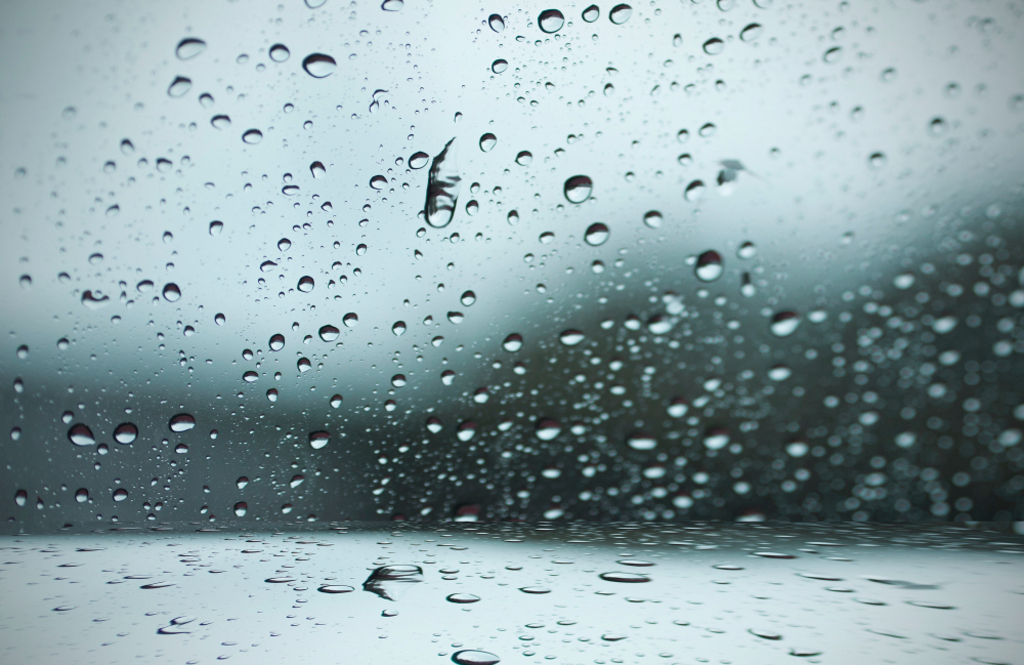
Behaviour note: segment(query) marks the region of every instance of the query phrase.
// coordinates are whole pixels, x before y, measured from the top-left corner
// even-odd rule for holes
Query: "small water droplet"
[[[446,597],[446,601],[458,604],[470,604],[478,602],[481,600],[478,596],[466,593],[453,593]]]
[[[394,12],[401,11],[404,7],[404,0],[385,0],[382,4],[382,10],[390,12]]]
[[[650,582],[651,578],[644,574],[624,572],[607,572],[599,575],[600,579],[611,582],[626,583],[643,583]]]
[[[239,502],[234,505],[234,514],[239,517],[242,517],[246,515],[248,507],[246,502]]]
[[[323,584],[317,590],[322,593],[333,594],[349,593],[355,590],[353,586],[334,584]]]
[[[703,442],[704,446],[710,450],[719,450],[723,448],[729,443],[730,439],[728,431],[721,428],[712,428],[707,431],[704,437]]]
[[[262,132],[257,129],[250,129],[243,133],[242,138],[243,142],[252,145],[258,144],[262,140],[263,136]]]
[[[754,258],[757,254],[757,247],[752,242],[746,241],[740,245],[737,251],[737,256],[742,259],[749,259]]]
[[[720,254],[713,250],[709,250],[701,254],[697,259],[695,266],[695,273],[698,279],[703,282],[710,282],[718,279],[724,272],[723,260]]]
[[[773,334],[778,337],[785,337],[791,335],[798,328],[800,321],[800,317],[796,312],[790,311],[784,311],[775,314],[771,320],[770,329]]]
[[[763,26],[757,23],[751,23],[742,29],[740,33],[740,39],[745,42],[752,42],[757,40],[763,32]]]
[[[635,450],[644,451],[653,450],[657,445],[657,440],[648,434],[640,432],[636,432],[627,437],[627,443],[629,447]]]
[[[505,350],[513,353],[519,351],[523,345],[523,338],[518,334],[514,333],[507,336],[503,342],[502,345]]]
[[[684,196],[687,201],[694,202],[698,201],[703,198],[703,195],[705,191],[705,184],[700,180],[694,180],[686,188],[684,192]]]
[[[535,428],[536,436],[543,441],[550,441],[557,437],[561,431],[561,426],[559,422],[550,418],[542,418],[537,421]]]
[[[497,140],[496,136],[492,133],[486,133],[480,137],[479,142],[480,149],[484,152],[488,152],[495,147]]]
[[[345,314],[343,318],[343,322],[345,326],[351,328],[355,327],[358,323],[358,316],[355,312],[350,312]]]

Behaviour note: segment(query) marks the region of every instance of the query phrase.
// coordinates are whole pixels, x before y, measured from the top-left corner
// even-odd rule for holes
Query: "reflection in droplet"
[[[461,176],[458,170],[456,138],[452,138],[432,161],[428,176],[427,193],[425,212],[427,223],[436,228],[442,228],[450,223],[454,214],[458,196],[461,189]]]

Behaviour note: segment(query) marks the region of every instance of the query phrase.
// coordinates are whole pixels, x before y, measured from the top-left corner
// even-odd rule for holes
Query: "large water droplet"
[[[179,433],[193,429],[196,423],[195,419],[191,414],[181,413],[172,417],[169,422],[169,428],[172,432]]]
[[[331,342],[337,339],[340,334],[340,330],[332,325],[324,325],[319,329],[318,333],[321,339],[326,342]]]
[[[576,175],[566,180],[564,186],[564,196],[570,203],[579,204],[590,198],[593,186],[591,178],[584,175]]]
[[[404,7],[404,0],[384,0],[381,7],[383,11],[396,12],[402,10]]]
[[[523,345],[523,338],[518,333],[512,333],[506,337],[502,344],[504,350],[514,353],[520,350]]]
[[[496,14],[491,14],[488,19],[488,24],[491,29],[496,33],[501,33],[505,28],[505,23],[503,19],[500,15]]]
[[[754,258],[757,254],[757,247],[751,242],[748,241],[741,244],[737,251],[737,256],[742,259],[749,259]]]
[[[286,61],[290,56],[290,50],[285,45],[278,43],[270,47],[269,52],[269,56],[272,61],[280,63]]]
[[[543,11],[539,16],[538,23],[542,32],[550,34],[555,33],[563,27],[564,23],[564,16],[558,9],[550,9]]]
[[[116,441],[121,444],[130,444],[136,440],[138,433],[137,427],[131,423],[122,423],[115,428],[113,435]]]
[[[633,11],[631,6],[627,4],[619,4],[612,8],[609,14],[609,18],[612,23],[618,25],[625,23],[631,16]]]
[[[180,41],[175,49],[175,53],[178,58],[182,60],[188,60],[202,53],[206,48],[206,42],[197,38],[185,38]]]
[[[644,224],[651,228],[658,228],[662,225],[663,217],[661,213],[657,211],[649,211],[644,216]]]
[[[684,192],[684,196],[687,201],[694,202],[698,201],[702,198],[705,191],[705,184],[700,180],[693,180],[686,188]]]
[[[330,442],[330,434],[325,431],[318,431],[310,433],[309,438],[310,445],[313,449],[318,450],[323,448]]]
[[[429,155],[424,152],[417,152],[409,157],[408,164],[411,169],[419,169],[425,166],[430,159]]]
[[[508,62],[503,59],[497,59],[493,61],[491,68],[493,73],[498,74],[502,73],[507,70],[508,66]]]
[[[606,242],[610,235],[610,231],[606,225],[602,223],[593,223],[587,228],[584,238],[587,244],[594,246],[598,246]]]
[[[239,517],[243,517],[247,513],[248,507],[246,502],[239,502],[234,505],[234,514]]]
[[[165,299],[170,302],[174,302],[180,299],[181,295],[180,287],[173,283],[168,283],[163,287],[162,294]]]
[[[599,575],[600,579],[611,582],[626,583],[643,583],[650,582],[651,578],[644,574],[624,572],[607,572]]]
[[[752,42],[758,39],[763,32],[763,27],[757,23],[752,23],[743,28],[743,29],[740,33],[740,39],[745,42]]]
[[[337,64],[334,58],[328,55],[320,53],[314,53],[307,56],[303,61],[302,65],[304,70],[311,76],[318,79],[327,77],[335,71]]]
[[[574,346],[585,340],[585,335],[580,331],[573,329],[569,329],[562,332],[559,338],[561,343],[566,346]]]
[[[242,134],[242,140],[247,144],[253,145],[258,144],[262,140],[263,136],[262,132],[257,129],[250,129]]]
[[[550,441],[557,437],[561,431],[561,427],[558,421],[548,418],[542,418],[536,422],[535,431],[538,438],[544,441]]]
[[[363,584],[364,590],[374,593],[385,599],[394,601],[406,592],[409,586],[423,581],[423,571],[419,566],[411,565],[389,565],[375,569]]]
[[[452,220],[461,186],[461,176],[458,170],[456,138],[452,138],[443,149],[433,160],[429,171],[425,212],[428,223],[436,228],[441,228],[448,225]]]
[[[458,604],[470,604],[478,602],[481,600],[478,596],[466,593],[453,593],[446,597],[446,601]]]
[[[706,54],[711,55],[717,55],[722,53],[725,45],[721,39],[716,38],[712,38],[703,43],[703,49]]]
[[[723,274],[724,268],[721,255],[715,251],[710,250],[701,254],[697,259],[695,266],[695,274],[700,281],[709,282],[716,280]]]
[[[186,77],[178,76],[172,82],[168,88],[167,93],[171,98],[178,98],[186,94],[191,87],[192,83],[190,79]]]
[[[71,442],[78,446],[86,446],[95,445],[96,441],[89,427],[80,423],[72,426],[68,432],[68,437]]]
[[[492,653],[476,650],[461,650],[452,655],[452,661],[458,665],[495,665],[500,662],[500,658]]]
[[[730,441],[730,437],[727,430],[720,428],[712,428],[707,431],[703,440],[704,446],[710,450],[719,450],[725,447]]]
[[[496,136],[492,133],[485,133],[480,137],[479,142],[480,149],[484,152],[488,152],[495,147],[497,140]]]
[[[630,435],[627,439],[627,443],[633,450],[645,451],[654,449],[657,445],[657,441],[653,437],[645,433],[637,432]]]
[[[770,329],[773,334],[778,337],[785,337],[790,335],[798,328],[800,321],[800,317],[796,312],[790,311],[784,311],[775,314],[771,320]]]
[[[596,21],[600,16],[600,8],[596,5],[591,5],[582,11],[582,19],[588,23],[592,23]]]
[[[330,584],[323,584],[317,590],[322,593],[333,594],[349,593],[354,591],[354,587],[346,585]]]

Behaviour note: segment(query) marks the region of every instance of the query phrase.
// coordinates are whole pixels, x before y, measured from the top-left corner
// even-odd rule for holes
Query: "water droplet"
[[[262,140],[263,136],[262,132],[257,129],[250,129],[243,133],[242,138],[243,142],[252,145],[258,144]]]
[[[633,11],[631,6],[627,4],[619,4],[612,8],[612,9],[609,13],[609,19],[613,24],[620,25],[626,22],[631,16]]]
[[[723,52],[725,44],[720,38],[712,38],[703,43],[703,49],[706,54],[711,55],[717,55]]]
[[[86,446],[95,445],[96,441],[89,427],[80,423],[72,426],[68,432],[68,437],[71,442],[78,446]]]
[[[555,33],[563,27],[564,23],[564,16],[559,10],[553,9],[543,11],[539,16],[538,23],[542,32],[549,34]]]
[[[629,447],[635,450],[642,451],[653,450],[657,445],[657,440],[648,434],[639,432],[635,432],[627,438],[627,443]]]
[[[741,244],[737,251],[737,256],[742,259],[749,259],[754,258],[757,254],[757,247],[751,242],[748,241]]]
[[[326,342],[331,342],[337,339],[340,334],[340,330],[332,325],[324,325],[319,329],[318,333],[321,339]]]
[[[376,568],[363,584],[364,590],[374,593],[385,599],[394,601],[406,592],[409,586],[423,581],[423,571],[419,566],[411,565],[390,565]]]
[[[111,303],[109,296],[103,295],[98,292],[94,292],[90,290],[87,290],[82,293],[81,300],[82,304],[89,309],[93,310],[97,310]]]
[[[349,593],[355,591],[354,587],[346,585],[330,584],[323,584],[317,590],[322,593],[333,594]]]
[[[695,264],[695,273],[698,279],[703,282],[710,282],[718,279],[725,272],[721,255],[715,251],[710,250],[699,255]]]
[[[775,314],[771,320],[770,329],[773,334],[778,337],[785,337],[790,335],[798,328],[800,321],[800,317],[796,312],[790,311],[784,311]]]
[[[836,62],[841,58],[842,52],[842,48],[837,46],[829,49],[823,54],[823,60],[825,63],[832,64]]]
[[[603,244],[609,238],[610,232],[606,225],[602,223],[593,223],[587,228],[584,238],[586,243],[592,246],[598,246]]]
[[[345,326],[351,328],[355,327],[358,323],[358,316],[355,312],[350,312],[345,314],[343,318],[343,322]]]
[[[730,438],[728,431],[721,428],[712,428],[707,431],[703,440],[704,446],[710,450],[719,450],[728,445]]]
[[[330,434],[325,431],[318,431],[310,433],[309,438],[310,445],[315,451],[323,448],[330,442]]]
[[[513,353],[519,351],[523,345],[523,338],[518,334],[514,333],[507,336],[503,342],[502,345],[505,350]]]
[[[875,170],[880,170],[886,165],[887,159],[884,153],[877,152],[870,155],[868,159],[869,167]]]
[[[239,502],[234,505],[234,514],[239,517],[242,517],[246,515],[248,507],[246,502]]]
[[[503,59],[497,59],[493,61],[491,66],[492,72],[496,74],[500,74],[507,70],[508,66],[508,62]]]
[[[468,307],[474,304],[476,300],[476,296],[474,292],[470,290],[464,292],[460,298],[460,302],[465,306]]]
[[[169,428],[172,432],[179,433],[193,429],[196,423],[195,418],[190,414],[182,413],[174,416],[169,420]]]
[[[566,180],[564,186],[564,194],[566,199],[570,202],[576,204],[580,204],[590,198],[593,185],[591,178],[584,175],[576,175]]]
[[[488,19],[488,24],[491,29],[496,33],[501,33],[505,28],[505,23],[503,19],[500,15],[496,14],[491,14]]]
[[[411,169],[420,169],[426,165],[430,159],[428,154],[423,152],[417,152],[409,157],[408,164]]]
[[[137,427],[131,423],[122,423],[116,427],[113,433],[114,439],[121,444],[131,444],[136,440],[138,433]]]
[[[947,128],[947,123],[942,117],[935,117],[929,124],[929,132],[934,136],[938,136],[944,134]]]
[[[644,216],[644,224],[651,228],[659,228],[662,224],[663,218],[661,213],[657,211],[649,211]]]
[[[209,234],[212,236],[216,236],[220,234],[223,229],[223,223],[219,221],[212,221],[209,225]]]
[[[461,176],[458,170],[456,138],[452,138],[432,161],[429,172],[425,213],[427,221],[432,227],[439,228],[447,226],[452,220],[461,186]]]
[[[328,76],[335,72],[337,64],[334,58],[328,55],[320,53],[314,53],[309,55],[303,60],[302,67],[310,76],[320,79]]]
[[[269,56],[272,61],[279,63],[286,61],[290,56],[290,50],[285,45],[278,43],[270,47],[269,52]]]
[[[458,665],[495,665],[500,662],[500,658],[492,653],[476,650],[461,650],[452,655],[452,661]]]
[[[553,419],[547,418],[540,418],[535,425],[535,430],[537,437],[543,441],[550,441],[557,437],[561,431],[561,427],[559,422]]]
[[[475,603],[481,600],[478,596],[466,593],[453,593],[446,597],[446,601],[458,604],[470,604]]]
[[[599,575],[600,579],[611,582],[628,583],[644,583],[652,581],[650,577],[644,574],[625,572],[607,572]]]
[[[402,10],[404,7],[404,0],[385,0],[382,4],[382,10],[392,12],[396,12]]]
[[[206,49],[206,42],[200,39],[194,38],[185,38],[180,41],[175,49],[175,53],[178,58],[182,60],[187,60],[197,56]]]
[[[566,346],[574,346],[586,339],[583,333],[574,329],[569,329],[562,332],[559,338],[561,343]]]
[[[172,82],[168,88],[167,93],[170,97],[175,98],[181,97],[187,93],[191,87],[192,83],[189,78],[178,76]]]
[[[600,13],[600,8],[596,5],[591,5],[582,11],[582,19],[588,23],[592,23],[599,19]]]
[[[225,115],[215,115],[211,120],[211,125],[215,128],[219,130],[225,129],[229,127],[231,123],[229,116]]]
[[[180,299],[181,295],[181,291],[177,285],[173,283],[167,283],[162,290],[162,294],[165,299],[170,302],[174,302]]]
[[[740,33],[740,39],[745,42],[752,42],[757,40],[763,32],[763,26],[757,23],[751,23],[742,29]]]
[[[339,408],[343,402],[343,398],[340,394],[336,394],[331,397],[330,402],[332,408]]]
[[[115,502],[119,502],[125,500],[128,496],[128,492],[123,488],[118,488],[113,492],[112,497]]]
[[[24,490],[18,490],[15,494],[15,502],[17,506],[22,507],[26,506],[27,500],[27,492]]]
[[[783,381],[789,378],[792,374],[792,370],[788,367],[779,363],[767,371],[768,378],[774,381]]]
[[[694,180],[685,188],[684,196],[687,201],[694,202],[698,201],[702,198],[705,191],[705,184],[700,180]]]
[[[480,137],[479,142],[480,149],[484,152],[488,152],[495,147],[497,140],[496,136],[491,133],[486,133]]]
[[[534,586],[529,586],[527,587],[521,587],[519,590],[524,593],[536,595],[541,595],[545,594],[550,593],[550,589],[542,587]]]
[[[392,327],[392,332],[397,336],[403,335],[407,328],[407,327],[404,321],[397,321]]]

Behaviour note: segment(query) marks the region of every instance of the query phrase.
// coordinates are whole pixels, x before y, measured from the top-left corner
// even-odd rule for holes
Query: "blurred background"
[[[0,379],[0,503],[6,533],[105,528],[115,525],[268,525],[360,519],[1024,521],[1022,192],[1024,164],[1023,10],[1017,3],[678,1],[625,5],[303,1],[142,3],[49,1],[0,4]]]

